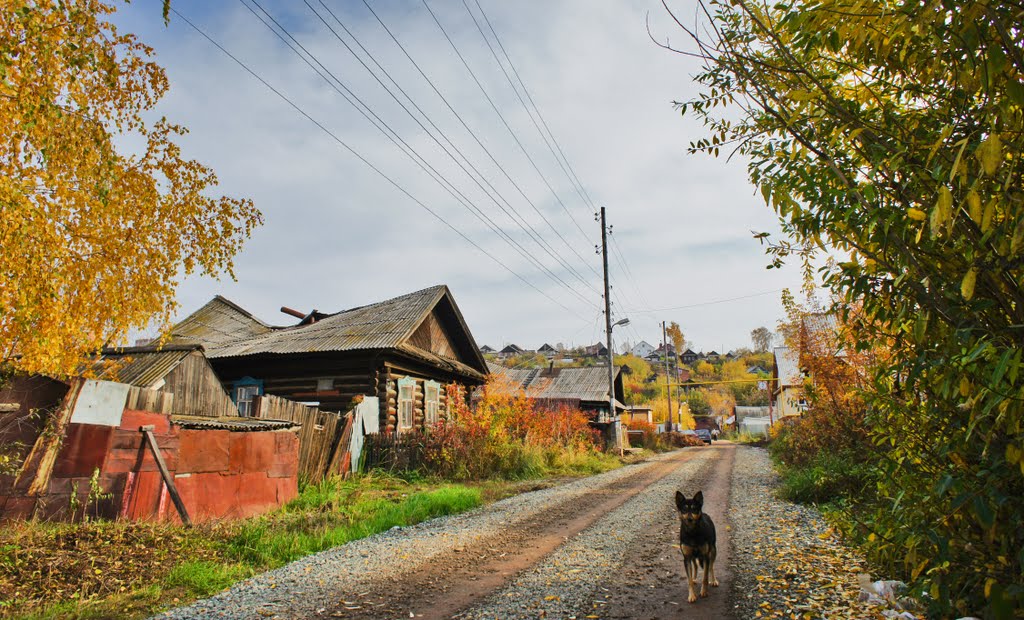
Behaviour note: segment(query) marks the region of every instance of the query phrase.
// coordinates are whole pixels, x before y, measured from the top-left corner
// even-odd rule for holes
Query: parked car
[[[712,437],[711,432],[707,429],[697,429],[696,434],[704,443],[710,445],[712,442]]]

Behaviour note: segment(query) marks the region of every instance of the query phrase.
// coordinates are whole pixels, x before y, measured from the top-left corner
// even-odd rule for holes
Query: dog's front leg
[[[717,555],[717,551],[715,547],[712,547],[709,555],[708,562],[708,567],[710,570],[710,585],[713,587],[719,587],[719,582],[715,575],[714,566]]]
[[[709,573],[711,566],[709,561],[705,560],[701,586],[700,593],[700,597],[707,597],[708,595]]]
[[[687,577],[688,589],[688,602],[693,603],[697,601],[696,584],[696,578],[697,568],[695,560],[692,556],[684,557],[684,566]]]

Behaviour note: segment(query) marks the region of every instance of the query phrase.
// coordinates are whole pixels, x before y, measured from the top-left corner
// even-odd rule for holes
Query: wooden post
[[[191,520],[176,488],[173,478],[170,473],[163,458],[153,434],[154,427],[152,424],[138,428],[148,442],[163,479],[168,488],[169,493],[174,504],[183,523],[187,526],[191,526]]]
[[[666,322],[663,320],[663,352],[665,364],[666,382],[667,413],[666,424],[666,432],[671,430],[672,426],[672,420],[673,416],[670,381],[670,374],[668,360],[667,335]]]

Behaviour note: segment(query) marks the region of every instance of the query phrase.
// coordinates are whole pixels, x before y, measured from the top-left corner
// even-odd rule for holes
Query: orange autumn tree
[[[61,375],[73,374],[83,358],[107,344],[123,341],[131,329],[167,321],[175,306],[174,291],[181,278],[197,271],[209,275],[232,274],[232,258],[262,218],[249,199],[208,196],[218,180],[211,169],[184,157],[174,140],[187,131],[163,118],[151,123],[145,117],[169,88],[165,71],[151,60],[154,51],[108,21],[116,8],[100,0],[0,0],[0,266],[0,360],[22,371]],[[142,145],[135,153],[119,147],[130,141]]]

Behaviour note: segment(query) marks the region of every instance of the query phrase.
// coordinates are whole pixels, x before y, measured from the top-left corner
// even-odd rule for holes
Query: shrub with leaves
[[[1007,619],[1024,603],[1024,285],[1024,14],[1020,1],[797,0],[783,4],[747,0],[703,0],[701,4],[712,23],[687,28],[703,66],[697,78],[704,88],[698,97],[679,106],[704,121],[710,135],[691,144],[692,150],[713,153],[735,150],[748,162],[749,177],[780,216],[787,239],[768,243],[776,265],[794,255],[806,257],[821,247],[843,257],[821,271],[825,284],[847,304],[860,303],[857,349],[884,348],[892,354],[875,365],[866,394],[867,422],[880,455],[879,510],[859,515],[870,530],[868,552],[889,572],[901,571],[929,596],[936,615],[979,615]]]

